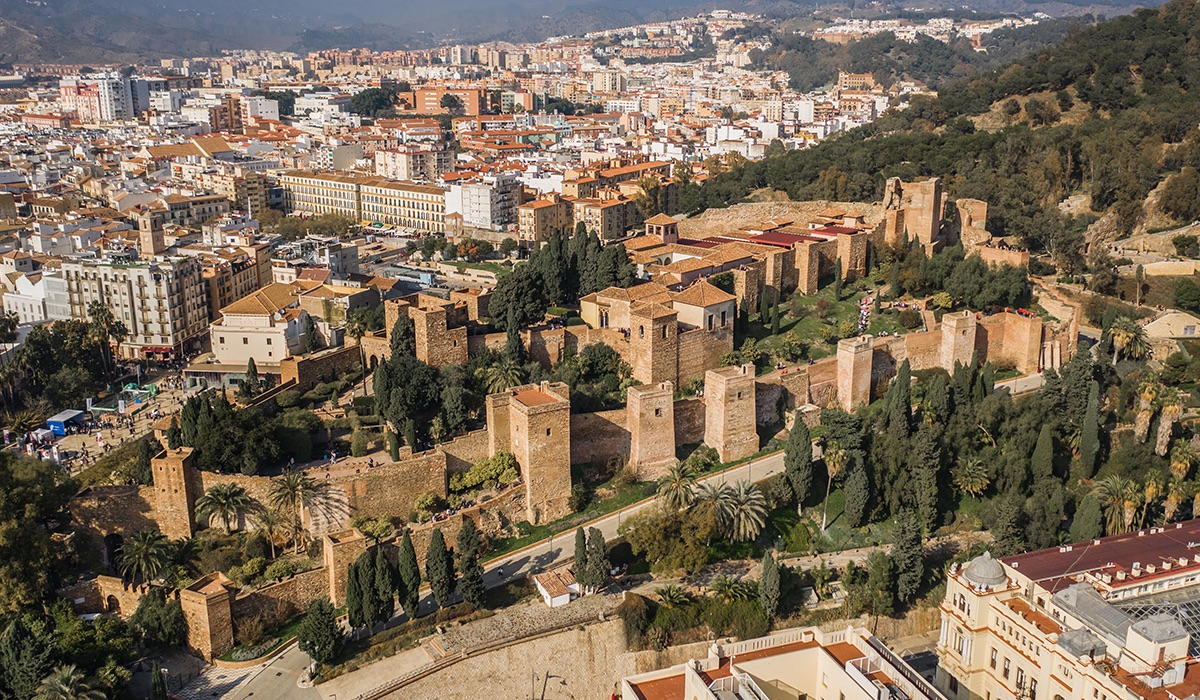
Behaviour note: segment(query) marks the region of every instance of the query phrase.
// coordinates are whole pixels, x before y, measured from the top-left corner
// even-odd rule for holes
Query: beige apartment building
[[[435,181],[444,173],[452,170],[454,166],[454,153],[441,144],[415,143],[403,145],[393,148],[377,150],[374,155],[375,176],[395,180],[411,180]]]
[[[573,232],[574,221],[571,202],[561,199],[557,194],[518,205],[517,210],[519,239],[529,246],[536,247],[558,232],[570,237]]]
[[[445,190],[437,186],[348,175],[337,175],[307,171],[292,171],[280,176],[280,184],[284,188],[286,205],[291,211],[316,215],[338,214],[350,217],[356,221],[377,222],[409,228],[424,233],[443,233],[445,229]]]
[[[122,262],[107,260],[63,261],[62,274],[66,281],[71,317],[88,320],[87,305],[97,301],[108,307],[116,319],[124,323],[129,333],[118,349],[122,357],[159,359],[178,358],[198,348],[200,339],[208,327],[208,297],[200,260],[189,257],[170,257],[154,262]]]
[[[1184,700],[1200,697],[1200,660],[1195,653],[1193,636],[1200,628],[1200,519],[996,559],[985,553],[964,566],[949,569],[937,651],[940,659],[937,683],[950,700]]]
[[[849,627],[838,631],[823,631],[818,628],[795,629],[744,641],[712,644],[705,658],[694,658],[676,666],[626,677],[621,682],[621,698],[632,700],[946,700],[939,691],[866,629]]]
[[[221,319],[211,325],[212,350],[217,364],[244,367],[251,357],[255,359],[256,365],[270,367],[278,365],[281,360],[305,352],[304,319],[308,314],[301,308],[297,288],[288,284],[271,284],[231,304],[220,309]]]

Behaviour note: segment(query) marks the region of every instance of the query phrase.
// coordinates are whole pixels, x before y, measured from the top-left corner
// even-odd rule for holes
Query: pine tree
[[[182,434],[179,423],[178,418],[173,416],[169,427],[166,434],[166,437],[169,449],[174,450],[179,449],[182,445]]]
[[[440,529],[434,529],[431,536],[426,556],[426,572],[435,601],[441,607],[446,607],[449,603],[455,587],[455,575],[452,557],[445,544],[444,538]]]
[[[398,566],[400,603],[404,611],[410,619],[415,619],[418,614],[419,593],[421,578],[414,546],[411,539],[410,532],[405,529],[398,551]]]
[[[1081,424],[1080,443],[1080,476],[1085,479],[1091,478],[1095,470],[1099,447],[1098,421],[1099,417],[1099,384],[1093,380],[1090,387],[1085,413]]]
[[[607,547],[603,536],[598,528],[589,528],[587,540],[586,567],[585,565],[586,581],[579,582],[590,592],[594,592],[602,588],[607,577],[610,567],[608,559]]]
[[[768,618],[773,618],[777,612],[780,598],[780,573],[777,562],[772,552],[768,551],[764,555],[762,562],[762,569],[758,589],[758,598],[760,605]]]
[[[794,415],[793,424],[784,447],[784,458],[785,474],[791,487],[798,506],[802,506],[811,494],[811,489],[813,480],[812,447],[810,432],[799,410]]]
[[[905,509],[896,515],[896,540],[891,553],[897,574],[897,593],[900,601],[906,603],[914,598],[919,590],[924,578],[924,560],[922,542],[920,532],[921,528],[915,512],[909,509]]]
[[[22,698],[32,698],[43,678],[48,675],[54,665],[55,651],[50,631],[42,620],[34,618],[16,617],[7,626],[0,638],[0,684],[8,693],[7,697]]]
[[[343,640],[342,633],[338,626],[333,605],[325,598],[318,598],[312,602],[297,628],[298,646],[319,666],[330,662],[340,650]]]
[[[1054,455],[1054,446],[1053,431],[1049,423],[1043,423],[1031,460],[1031,471],[1035,483],[1045,479],[1053,477]]]
[[[870,488],[869,479],[865,466],[858,464],[849,470],[844,479],[845,502],[844,511],[848,525],[852,527],[860,527],[865,524],[870,496]]]
[[[474,523],[470,518],[466,518],[456,540],[456,548],[458,552],[461,575],[458,587],[463,599],[473,607],[481,609],[484,605],[485,587],[483,579],[483,569],[479,561],[479,555],[481,546],[478,531]]]

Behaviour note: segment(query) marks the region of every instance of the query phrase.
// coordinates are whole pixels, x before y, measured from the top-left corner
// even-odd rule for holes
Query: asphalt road
[[[338,698],[320,691],[320,687],[305,689],[296,686],[308,665],[308,656],[294,647],[269,663],[250,680],[226,696],[234,700],[280,700],[296,698],[303,700],[323,698],[330,700],[351,700],[351,698]],[[499,586],[507,581],[545,570],[570,559],[574,554],[574,531],[570,530],[519,551],[501,557],[485,565],[485,584],[490,588]],[[747,463],[701,478],[700,482],[717,481],[734,482],[746,479],[760,481],[783,471],[783,452],[777,452]],[[632,505],[619,512],[605,516],[585,526],[598,528],[608,542],[616,538],[621,522],[653,505],[653,498]],[[421,612],[430,612],[433,607],[432,596],[427,593],[420,601]],[[392,622],[403,621],[406,616],[398,615]],[[353,673],[369,673],[368,666]],[[385,680],[371,683],[373,687],[382,684]]]

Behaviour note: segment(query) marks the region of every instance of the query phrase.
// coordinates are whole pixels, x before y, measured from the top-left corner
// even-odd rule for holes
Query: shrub
[[[298,405],[301,399],[301,395],[298,391],[289,389],[281,392],[275,396],[275,400],[276,406],[281,409],[286,409],[294,407]]]
[[[292,576],[295,572],[294,564],[289,560],[285,559],[281,559],[270,564],[263,573],[263,578],[273,581],[277,581]]]
[[[435,512],[441,509],[443,504],[441,498],[435,494],[430,492],[426,492],[418,497],[413,505],[420,516],[419,519],[423,520],[427,518]]]
[[[575,483],[572,487],[568,502],[568,506],[572,512],[580,512],[586,508],[590,500],[590,494],[586,486],[581,483]]]
[[[650,619],[651,610],[649,601],[643,596],[628,592],[616,611],[623,621],[628,642],[631,648],[639,647]]]
[[[464,473],[452,475],[450,481],[450,489],[459,493],[473,489],[491,482],[502,484],[509,484],[519,479],[518,465],[513,454],[506,452],[500,452],[477,463]]]
[[[235,628],[235,640],[238,644],[245,645],[254,645],[262,638],[266,631],[266,627],[261,617],[256,615],[237,621]]]
[[[915,310],[910,308],[906,308],[900,311],[898,320],[903,327],[910,330],[918,328],[922,325],[922,321],[921,314]]]
[[[361,457],[366,455],[370,450],[370,439],[367,433],[362,430],[354,430],[350,444],[350,452],[352,457]]]
[[[646,648],[661,651],[665,649],[669,644],[669,635],[668,631],[660,627],[655,627],[648,629],[645,635],[645,642]]]

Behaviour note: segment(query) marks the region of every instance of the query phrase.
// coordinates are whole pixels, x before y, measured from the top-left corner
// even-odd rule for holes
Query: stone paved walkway
[[[209,665],[206,669],[176,694],[183,700],[211,700],[215,698],[221,698],[233,692],[240,684],[261,672],[264,668],[263,664],[246,669],[240,669],[234,670],[221,668]]]
[[[433,658],[439,658],[436,649],[440,647],[445,655],[518,637],[530,636],[549,628],[563,625],[580,624],[598,619],[601,613],[610,615],[620,602],[620,595],[591,595],[582,597],[564,606],[549,609],[541,599],[499,611],[493,616],[463,625],[446,629],[445,633],[425,640],[424,646]],[[436,639],[437,645],[429,644]]]

